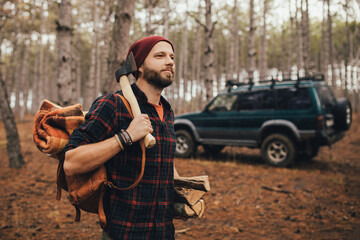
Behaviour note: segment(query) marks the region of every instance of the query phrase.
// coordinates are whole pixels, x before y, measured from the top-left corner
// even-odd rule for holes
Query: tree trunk
[[[310,67],[311,62],[310,55],[310,38],[309,23],[308,4],[308,0],[301,0],[301,19],[303,46],[303,59],[304,65],[305,75],[308,75],[310,71],[311,65]],[[305,11],[303,8],[303,1],[305,1]]]
[[[15,10],[15,14],[13,18],[13,27],[12,52],[10,58],[10,62],[8,71],[7,72],[7,78],[4,79],[8,88],[8,99],[10,103],[10,101],[11,93],[16,90],[16,73],[18,64],[16,64],[20,59],[21,58],[17,56],[20,54],[19,47],[19,23],[18,19],[19,13],[19,7],[18,0],[14,0]]]
[[[169,37],[169,27],[170,23],[169,18],[170,9],[169,0],[164,0],[164,5],[165,9],[163,17],[164,21],[163,36],[168,39]]]
[[[357,70],[355,74],[356,83],[355,83],[357,87],[355,91],[354,108],[354,109],[356,112],[360,110],[360,93],[359,89],[360,81],[360,70],[359,72],[360,66],[360,48],[358,48],[357,51],[356,56],[356,60]]]
[[[299,19],[298,14],[299,8],[296,0],[296,10],[295,14],[296,28],[296,34],[297,52],[297,72],[299,75],[300,70],[303,69],[303,45],[302,32],[301,28],[302,29],[299,23]],[[303,0],[299,0],[301,1]]]
[[[250,18],[249,34],[248,39],[248,60],[249,64],[248,69],[248,74],[250,79],[253,79],[254,76],[253,76],[255,69],[256,64],[255,61],[256,52],[255,45],[255,31],[256,29],[254,21],[254,0],[250,0],[250,10],[249,14]]]
[[[292,68],[291,70],[292,66],[293,62],[292,63],[293,57],[293,50],[295,49],[293,46],[293,32],[294,18],[292,15],[291,6],[293,1],[289,0],[289,11],[290,19],[289,17],[290,22],[289,31],[288,45],[287,60],[286,74],[287,78],[291,78]]]
[[[42,41],[44,29],[45,20],[44,22],[43,10],[41,6],[40,17],[40,25],[39,40],[38,47],[39,45],[38,59],[39,57],[38,72],[38,77],[36,81],[38,81],[38,87],[37,91],[38,97],[38,102],[35,103],[37,108],[40,106],[41,102],[44,98],[45,87],[44,82],[44,73],[43,69],[44,63],[44,47]]]
[[[259,63],[260,61],[259,67],[259,72],[260,78],[265,78],[263,77],[267,76],[267,38],[266,40],[267,30],[266,17],[268,9],[268,0],[264,0],[263,3],[263,25],[261,39],[261,54],[259,58]],[[283,59],[287,59],[285,57],[285,41],[283,41]],[[284,72],[284,68],[283,63],[284,65],[285,61],[282,61],[282,72]]]
[[[182,39],[182,47],[181,47],[183,55],[183,66],[182,70],[183,82],[183,99],[182,104],[184,112],[187,112],[187,102],[186,97],[188,93],[188,83],[189,79],[188,68],[188,34],[187,23],[188,19],[187,14],[186,14],[184,22],[183,34]],[[186,7],[188,2],[187,0],[186,0]]]
[[[210,0],[205,0],[206,3],[205,8],[205,17],[206,21],[205,32],[205,44],[206,46],[204,59],[205,63],[204,65],[205,79],[206,98],[206,102],[209,102],[213,95],[214,69],[214,53],[213,36],[215,25],[216,24],[212,22],[212,14],[211,7],[212,9],[212,4]]]
[[[38,89],[39,88],[38,73],[39,67],[38,69],[39,62],[39,58],[37,57],[35,57],[34,61],[32,79],[32,87],[31,85],[32,97],[31,114],[33,114],[34,115],[38,110],[39,105],[38,104],[40,101]],[[37,44],[35,48],[36,50],[36,54],[37,52]]]
[[[19,121],[23,121],[27,108],[28,97],[29,89],[29,71],[30,73],[29,64],[29,57],[31,46],[31,39],[26,39],[28,40],[25,40],[24,50],[24,54],[22,64],[22,68],[19,76],[21,84],[23,91],[23,95],[22,100],[23,98],[23,103],[20,107]]]
[[[352,97],[353,101],[352,102],[353,106],[353,110],[357,112],[358,110],[358,106],[359,102],[357,97],[359,92],[357,88],[358,85],[360,80],[359,79],[360,68],[357,66],[360,61],[360,47],[357,48],[356,53],[355,51],[353,45],[354,47],[356,37],[354,36],[358,36],[360,28],[360,27],[356,28],[355,28],[354,32],[351,32],[351,41],[352,43],[350,47],[350,57],[352,73],[351,83]]]
[[[115,71],[124,63],[129,46],[129,35],[130,27],[134,17],[134,13],[135,3],[133,0],[121,0],[123,1],[118,0],[117,9],[116,9],[113,35],[112,44],[112,48],[111,53],[112,53],[110,65],[109,70],[109,75],[113,77],[108,79],[108,81],[104,84],[105,86],[102,92],[109,92],[113,90],[116,85],[115,76]]]
[[[348,70],[350,53],[349,48],[350,44],[349,21],[348,22],[349,15],[348,11],[349,5],[349,0],[346,0],[344,7],[345,12],[346,16],[345,24],[346,38],[344,60],[344,83],[343,90],[344,88],[344,96],[347,97],[348,97]]]
[[[329,56],[328,47],[329,43],[327,35],[326,26],[326,14],[325,1],[323,1],[323,11],[322,30],[322,41],[320,42],[324,43],[321,45],[321,61],[320,59],[321,67],[321,73],[324,74],[326,84],[327,82],[328,84],[328,70]]]
[[[110,29],[111,25],[110,18],[112,11],[110,8],[110,1],[112,0],[105,0],[105,8],[104,6],[105,17],[103,31],[102,37],[104,44],[102,48],[101,55],[101,77],[102,75],[101,83],[102,87],[108,80],[113,78],[113,74],[110,75],[109,72],[110,52],[109,53],[110,46],[109,48],[110,42]],[[103,88],[99,90],[103,93],[104,93]]]
[[[289,40],[288,41],[288,54],[287,59],[288,57],[287,64],[287,68],[286,73],[287,71],[287,77],[290,78],[291,78],[292,73],[293,57],[294,54],[293,54],[295,47],[294,49],[293,42],[293,31],[294,19],[292,16],[290,19]]]
[[[21,151],[20,142],[14,116],[10,107],[7,94],[5,83],[2,78],[2,74],[0,71],[0,107],[2,119],[6,131],[7,143],[7,150],[10,168],[19,168],[25,164]]]
[[[202,29],[200,25],[201,24],[197,24],[196,29],[196,37],[194,40],[195,42],[193,43],[195,51],[195,58],[194,56],[195,62],[194,66],[195,70],[195,74],[194,75],[195,79],[196,91],[196,95],[195,99],[196,101],[194,110],[198,110],[202,109],[203,103],[203,80],[201,77],[201,71],[202,73],[201,65],[202,67],[201,60],[201,55],[202,43],[200,39],[204,39],[202,37]],[[200,2],[199,1],[198,10],[198,14],[199,16],[202,11],[202,7]]]
[[[146,0],[145,3],[145,7],[147,16],[146,27],[146,36],[150,36],[153,35],[154,31],[152,24],[152,17],[154,14],[154,9],[155,1],[153,0]]]
[[[282,29],[282,38],[281,42],[282,42],[281,46],[282,50],[282,59],[283,59],[280,64],[281,64],[280,67],[281,73],[283,77],[284,80],[286,77],[285,73],[286,71],[286,62],[285,60],[287,55],[286,52],[287,48],[286,50],[286,40],[285,38],[286,30],[284,26]],[[262,76],[264,75],[259,75]],[[288,51],[290,51],[289,49]]]
[[[333,44],[332,25],[332,17],[330,11],[330,0],[326,0],[327,2],[327,40],[328,46],[327,44],[329,56],[328,58],[330,67],[331,67],[331,85],[334,91],[336,88],[336,80],[335,76],[334,59]]]
[[[57,81],[59,105],[64,106],[68,105],[75,102],[72,95],[71,64],[72,48],[72,44],[71,42],[72,38],[71,9],[71,0],[62,0],[59,6],[59,19],[56,23],[58,24],[56,29],[57,33],[58,49],[58,74]]]
[[[14,26],[15,30],[14,49],[13,49],[15,65],[12,69],[12,80],[11,84],[13,84],[11,89],[10,91],[10,95],[12,91],[13,92],[15,93],[15,105],[13,111],[13,112],[15,116],[19,116],[20,114],[20,103],[21,99],[20,99],[22,87],[21,86],[21,80],[19,74],[21,71],[22,66],[18,63],[22,63],[23,53],[24,44],[21,38],[22,32],[23,32],[21,19],[20,19],[22,15],[22,9],[21,5],[15,7],[18,9],[16,11],[16,15],[14,18],[15,23]]]
[[[72,80],[73,78],[75,82],[74,85],[74,99],[76,99],[76,102],[81,104],[83,107],[84,103],[82,88],[82,71],[81,56],[81,52],[79,51],[81,43],[80,38],[80,34],[81,33],[77,32],[74,37],[74,41],[73,46],[74,44],[72,58],[73,63],[72,70]]]
[[[96,2],[96,7],[95,14],[97,15],[96,20],[97,24],[95,24],[96,28],[96,32],[97,38],[96,36],[97,41],[96,52],[96,65],[95,84],[95,97],[98,97],[101,93],[101,76],[102,62],[103,64],[102,57],[103,59],[102,55],[100,43],[101,43],[101,31],[99,25],[100,12],[100,6],[101,8],[100,1],[98,0]]]
[[[238,13],[237,0],[234,0],[234,5],[232,14],[231,29],[231,40],[229,41],[230,47],[226,49],[229,49],[229,59],[228,57],[229,62],[228,66],[229,66],[227,77],[227,79],[236,79],[238,71],[237,72],[238,66],[238,49],[239,41],[238,30],[239,32],[238,25]]]
[[[220,42],[219,38],[215,38],[216,43],[214,49],[214,63],[215,63],[214,67],[215,75],[214,73],[215,79],[214,83],[216,83],[216,89],[214,86],[214,90],[215,88],[217,93],[218,91],[219,93],[222,80],[221,77],[223,72],[226,72],[229,76],[229,78],[231,74],[229,74],[231,70],[230,69],[230,68],[227,70],[224,69],[223,59],[221,56],[220,46],[221,46],[219,42]],[[226,49],[230,49],[230,47],[226,47]],[[230,66],[230,64],[229,63],[225,64]],[[230,54],[228,53],[227,55],[229,56]]]
[[[83,107],[86,111],[90,108],[92,103],[95,98],[96,73],[97,52],[98,38],[98,26],[97,28],[99,17],[99,10],[98,12],[99,7],[97,3],[99,1],[95,1],[94,4],[95,5],[93,9],[93,32],[92,39],[91,54],[91,58],[89,75],[89,79],[85,82],[84,97],[84,102]]]
[[[183,99],[184,87],[183,69],[184,63],[184,50],[180,51],[178,60],[177,61],[176,78],[176,87],[173,89],[175,90],[178,97],[176,102],[175,103],[175,109],[176,109],[178,113],[183,113],[183,108],[182,110],[183,104],[182,106],[182,101],[181,96]],[[183,41],[183,37],[182,36],[182,41]],[[183,42],[181,43],[183,46]],[[183,33],[182,33],[183,35],[185,34]]]
[[[95,97],[98,97],[100,94],[101,96],[101,76],[102,62],[103,64],[102,57],[100,43],[99,37],[100,35],[98,32],[97,37],[97,41],[98,43],[96,47],[96,66],[95,83]]]
[[[49,40],[46,40],[46,41],[42,46],[44,53],[43,52],[44,55],[42,79],[43,79],[43,98],[48,99],[49,99],[54,96],[51,92],[55,90],[51,87],[51,82],[54,80],[50,78],[50,72],[53,72],[49,69],[50,63],[50,47]],[[42,18],[44,22],[44,24],[42,24],[42,30],[46,35],[49,31],[49,19],[47,18],[44,19],[45,15],[44,14],[44,9],[42,9]],[[34,25],[34,21],[33,20],[32,25]]]
[[[50,67],[50,51],[49,47],[50,47],[49,43],[46,43],[46,45],[44,45],[46,52],[45,50],[44,57],[44,68],[43,72],[44,90],[44,96],[46,99],[50,99],[52,96],[52,92],[53,88],[51,87],[51,83],[53,80],[50,76],[49,65]]]

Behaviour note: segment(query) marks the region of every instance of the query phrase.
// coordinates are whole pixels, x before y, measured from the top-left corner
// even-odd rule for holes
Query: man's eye
[[[159,55],[154,56],[156,57],[163,57],[163,55],[159,54]]]

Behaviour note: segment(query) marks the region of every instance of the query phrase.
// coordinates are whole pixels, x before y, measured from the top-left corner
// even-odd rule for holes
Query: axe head
[[[126,60],[120,68],[115,72],[116,80],[118,83],[120,78],[120,77],[126,75],[126,76],[132,73],[137,71],[137,68],[134,56],[132,52],[131,51],[128,55]]]

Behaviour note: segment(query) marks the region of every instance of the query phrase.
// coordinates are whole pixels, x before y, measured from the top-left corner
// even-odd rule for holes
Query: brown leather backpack
[[[41,106],[39,111],[35,117],[34,126],[34,134],[33,132],[34,142],[39,150],[59,160],[57,175],[57,200],[61,199],[62,188],[69,193],[68,197],[71,203],[75,207],[76,211],[75,221],[80,221],[82,210],[92,213],[97,213],[99,216],[99,221],[102,228],[106,227],[106,218],[103,207],[103,198],[106,187],[108,187],[119,190],[128,190],[136,187],[143,177],[145,165],[145,146],[143,140],[139,141],[142,151],[142,157],[141,170],[138,177],[132,185],[126,188],[118,188],[111,182],[107,180],[107,174],[105,166],[103,165],[91,172],[72,176],[67,176],[64,171],[63,166],[65,158],[64,153],[58,154],[59,150],[63,149],[68,140],[73,130],[84,121],[80,104],[65,108],[55,105],[49,101],[45,100]],[[120,94],[122,100],[132,117],[131,109],[127,100]],[[73,123],[70,131],[63,126],[69,126],[69,121]],[[58,144],[57,148],[51,147]],[[65,139],[61,139],[67,136]]]

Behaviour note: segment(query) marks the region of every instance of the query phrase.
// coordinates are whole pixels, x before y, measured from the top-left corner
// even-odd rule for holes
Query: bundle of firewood
[[[175,196],[174,213],[176,218],[186,219],[187,218],[200,218],[203,216],[205,209],[205,202],[203,198],[202,198],[206,192],[210,191],[210,186],[207,174],[206,176],[184,177],[176,177],[174,180]]]

